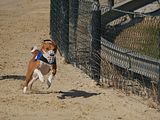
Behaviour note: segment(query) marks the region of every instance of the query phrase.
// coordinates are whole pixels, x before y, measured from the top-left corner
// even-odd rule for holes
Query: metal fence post
[[[114,0],[108,0],[108,6],[110,10],[111,10],[114,5]]]
[[[57,39],[58,25],[58,23],[57,20],[58,22],[57,18],[58,12],[57,14],[58,9],[57,11],[57,6],[58,0],[50,0],[50,35],[53,40],[57,41],[58,37]]]
[[[160,77],[157,84],[157,93],[158,91],[157,96],[157,100],[160,104]],[[159,72],[160,70],[160,64],[159,66]],[[158,73],[160,74],[160,72]],[[159,75],[159,76],[160,76],[160,75]]]
[[[61,24],[61,34],[60,32],[61,36],[61,42],[60,46],[61,44],[62,55],[65,59],[66,62],[70,62],[68,60],[69,46],[69,0],[62,0],[61,3],[61,21],[62,19]]]
[[[71,20],[70,21],[72,24],[75,32],[77,28],[78,18],[78,14],[79,4],[79,0],[71,0],[71,4],[70,2],[71,6],[70,15]]]
[[[157,100],[160,104],[160,60],[159,61],[159,77],[157,85]],[[160,31],[159,31],[158,35],[159,47],[158,45],[159,49],[159,57],[158,55],[159,59],[160,59]]]
[[[101,53],[101,12],[100,7],[99,0],[94,0],[93,4],[92,5],[92,12],[91,27],[91,33],[92,37],[91,46],[91,75],[92,79],[94,79],[98,84],[100,81],[100,77],[101,61],[100,55]]]
[[[78,20],[79,12],[78,14],[79,10],[79,0],[70,0],[70,7],[69,16],[70,18],[69,25],[70,23],[69,28],[70,26],[69,33],[69,39],[71,46],[69,46],[69,58],[73,65],[76,66],[77,66],[77,31],[76,33],[78,24]]]

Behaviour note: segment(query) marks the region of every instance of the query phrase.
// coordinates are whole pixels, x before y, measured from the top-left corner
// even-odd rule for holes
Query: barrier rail
[[[108,41],[102,38],[101,46],[102,44],[102,50],[104,50],[106,54],[106,59],[110,62],[118,66],[131,71],[145,76],[148,77],[152,78],[156,80],[158,80],[160,75],[160,61],[146,56],[143,56],[139,54],[134,52],[120,47],[115,45]]]

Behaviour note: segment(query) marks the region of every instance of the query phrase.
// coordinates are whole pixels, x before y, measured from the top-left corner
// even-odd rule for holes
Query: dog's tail
[[[31,53],[33,54],[33,58],[31,59],[35,60],[36,56],[38,55],[39,51],[37,46],[33,46],[31,49]]]
[[[33,46],[31,49],[31,53],[34,53],[37,49],[38,51],[38,47],[37,46]]]

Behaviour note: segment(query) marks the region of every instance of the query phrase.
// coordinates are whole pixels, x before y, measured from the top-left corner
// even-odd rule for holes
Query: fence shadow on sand
[[[23,75],[3,75],[5,76],[0,76],[0,80],[10,79],[23,80],[25,79],[25,76]]]

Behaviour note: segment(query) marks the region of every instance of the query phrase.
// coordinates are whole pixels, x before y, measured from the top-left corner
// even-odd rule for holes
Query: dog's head
[[[43,56],[49,61],[54,62],[52,61],[56,54],[57,50],[57,46],[55,42],[49,39],[47,39],[43,41],[42,44],[42,48]]]
[[[50,40],[51,39],[47,39],[43,41],[42,44],[42,51],[45,53],[50,53],[52,57],[52,53],[54,53],[54,55],[57,51],[57,46],[54,41]]]

